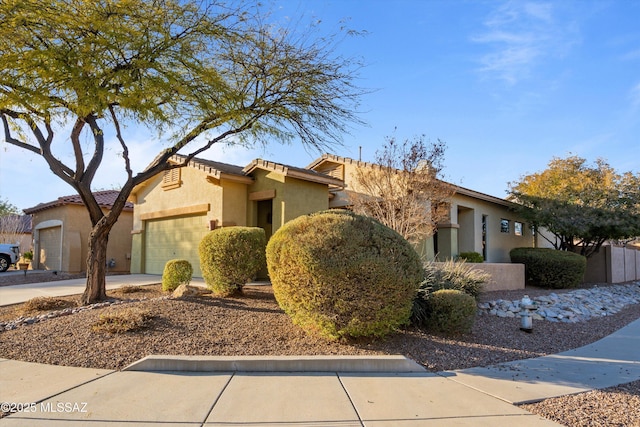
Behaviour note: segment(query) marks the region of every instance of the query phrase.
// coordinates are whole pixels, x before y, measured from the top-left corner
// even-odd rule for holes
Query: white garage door
[[[53,227],[49,228],[44,228],[39,230],[39,261],[38,268],[46,270],[57,270],[61,269],[61,249],[62,227]]]
[[[199,263],[198,246],[204,235],[208,233],[206,216],[200,215],[157,220],[146,221],[145,269],[147,274],[162,274],[166,262],[173,259],[186,259],[192,264],[194,271],[194,277],[202,277]]]

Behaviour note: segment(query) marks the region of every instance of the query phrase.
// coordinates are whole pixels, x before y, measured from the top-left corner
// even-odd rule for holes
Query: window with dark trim
[[[503,233],[509,233],[510,231],[510,221],[506,219],[501,219],[500,224],[500,231]]]
[[[516,236],[523,236],[523,223],[519,222],[515,221],[517,222],[514,222],[514,232]]]

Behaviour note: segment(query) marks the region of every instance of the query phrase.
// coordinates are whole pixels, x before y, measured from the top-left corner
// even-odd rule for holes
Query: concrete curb
[[[412,360],[400,355],[394,356],[236,356],[232,357],[218,356],[178,356],[150,355],[126,367],[122,371],[152,371],[156,372],[169,371],[210,372],[316,372],[405,373],[427,372],[425,368]]]

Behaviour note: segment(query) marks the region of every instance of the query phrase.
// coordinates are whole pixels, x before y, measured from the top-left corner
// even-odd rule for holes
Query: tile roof
[[[24,210],[25,213],[30,215],[37,212],[52,208],[71,204],[76,205],[84,205],[84,203],[79,195],[75,195],[63,196],[53,201],[39,204],[33,207]],[[107,190],[105,191],[94,192],[93,194],[97,202],[101,207],[109,209],[112,207],[119,193],[119,190]],[[132,210],[134,205],[128,201],[125,205],[124,210]]]
[[[342,187],[343,183],[342,181],[311,169],[302,168],[274,162],[268,161],[261,159],[256,159],[244,168],[244,173],[247,174],[251,173],[254,169],[261,169],[273,171],[291,177],[314,182]]]
[[[0,217],[0,229],[16,229],[20,233],[32,233],[32,219],[30,215],[9,214],[4,216]]]
[[[242,176],[246,176],[243,172],[243,167],[239,166],[215,161],[198,158],[194,158],[189,162],[189,166],[195,167],[199,169],[205,170],[207,172],[212,173],[216,171],[227,174]],[[183,161],[186,156],[178,155],[173,156],[177,161],[179,160]]]
[[[254,159],[251,163],[244,167],[198,158],[194,158],[189,162],[188,166],[202,170],[215,176],[222,174],[231,175],[250,178],[250,174],[256,169],[262,169],[272,171],[300,179],[335,186],[342,186],[342,181],[336,179],[310,169],[292,166],[261,159]],[[179,155],[174,155],[173,160],[177,162],[184,161],[185,156]]]

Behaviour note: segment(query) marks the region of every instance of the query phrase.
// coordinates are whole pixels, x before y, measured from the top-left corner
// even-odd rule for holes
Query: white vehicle
[[[8,269],[10,265],[17,263],[20,257],[19,245],[13,244],[0,244],[0,272],[4,272]]]

